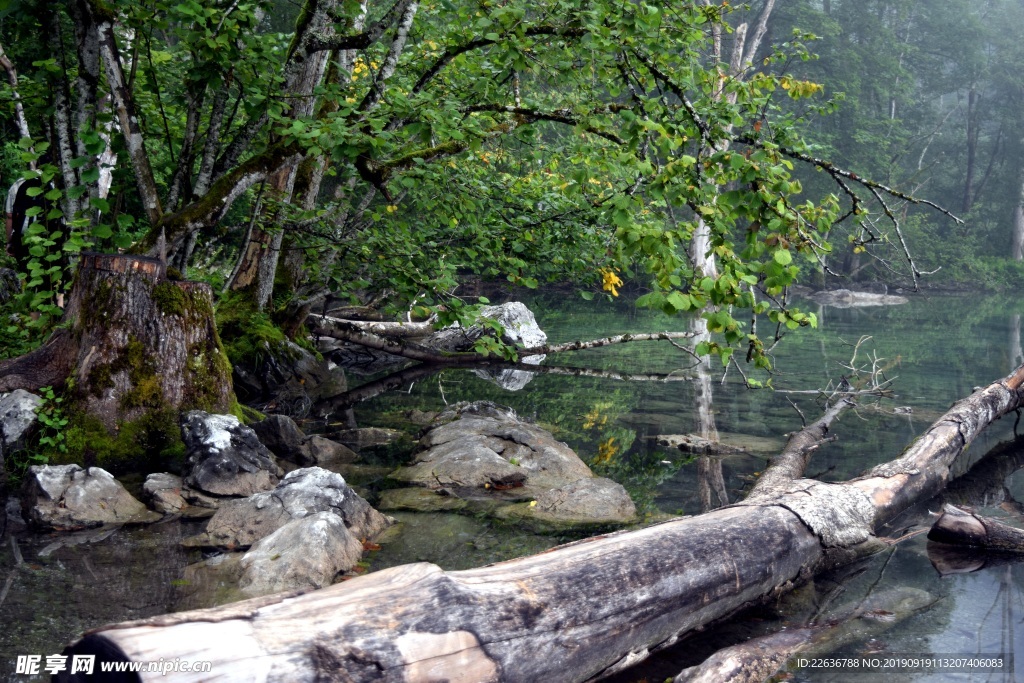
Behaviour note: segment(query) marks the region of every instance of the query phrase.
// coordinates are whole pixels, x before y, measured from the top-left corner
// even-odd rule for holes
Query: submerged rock
[[[189,546],[216,546],[234,549],[250,546],[293,520],[324,511],[333,512],[343,519],[346,526],[359,539],[371,538],[389,525],[391,520],[375,510],[349,486],[341,475],[318,467],[310,467],[289,472],[274,490],[255,494],[247,498],[224,502],[209,522],[205,533],[187,540]]]
[[[213,415],[200,411],[189,411],[183,415],[181,426],[182,437],[186,447],[186,459],[183,481],[188,488],[217,496],[246,496],[273,488],[280,480],[283,470],[275,463],[273,454],[261,443],[252,429],[242,424],[236,417],[229,415]]]
[[[301,430],[292,418],[282,415],[270,415],[267,419],[255,424],[253,428],[262,443],[278,457],[305,466],[314,465],[329,466],[355,462],[359,456],[345,445],[318,435],[308,436]]]
[[[361,557],[363,549],[362,543],[346,526],[344,520],[334,512],[324,511],[291,521],[257,542],[240,560],[243,572],[238,585],[246,595],[254,596],[298,589],[318,589],[330,584],[335,576],[354,567]]]
[[[456,405],[439,415],[435,427],[421,439],[422,450],[410,466],[402,467],[391,475],[392,479],[437,491],[444,496],[415,495],[407,489],[385,492],[381,504],[393,509],[437,510],[459,508],[452,499],[472,500],[471,509],[506,516],[528,517],[563,525],[631,523],[636,517],[635,507],[624,487],[610,480],[596,477],[587,465],[566,445],[538,426],[521,421],[512,410],[487,402]]]
[[[148,510],[143,504],[130,495],[124,487],[108,472],[96,467],[84,469],[76,464],[55,466],[31,466],[25,481],[22,496],[22,508],[25,518],[34,526],[45,529],[76,530],[108,524],[145,523],[159,520],[161,516]]]
[[[909,299],[903,296],[856,291],[845,289],[815,292],[807,296],[814,302],[838,308],[868,307],[875,306],[898,305],[908,303]]]
[[[451,486],[460,487],[494,487],[530,485],[535,487],[554,488],[580,479],[594,477],[589,467],[565,444],[556,440],[549,432],[535,425],[521,421],[512,410],[487,402],[456,405],[437,417],[439,425],[422,437],[420,445],[426,449],[417,454],[413,466],[402,468],[392,475],[394,479],[432,488]]]
[[[188,505],[182,495],[182,478],[169,473],[153,473],[148,475],[143,485],[143,491],[144,497],[154,510],[166,514],[177,514]]]

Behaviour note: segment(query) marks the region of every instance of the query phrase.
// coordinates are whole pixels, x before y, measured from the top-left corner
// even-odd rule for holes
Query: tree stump
[[[85,253],[60,326],[45,344],[29,354],[0,363],[0,392],[20,388],[32,391],[44,386],[65,387],[65,412],[73,418],[67,433],[69,451],[108,447],[100,435],[123,440],[119,458],[129,455],[130,441],[140,442],[137,447],[162,449],[166,444],[153,443],[153,438],[176,440],[178,412],[189,408],[221,413],[228,412],[235,406],[230,364],[223,352],[214,322],[212,290],[206,283],[167,280],[166,265],[157,259],[137,256]]]

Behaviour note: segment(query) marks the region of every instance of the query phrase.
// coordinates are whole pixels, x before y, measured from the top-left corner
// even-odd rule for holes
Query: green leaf
[[[774,252],[773,256],[773,260],[777,263],[783,266],[789,265],[792,261],[792,257],[791,253],[787,250],[784,249]]]

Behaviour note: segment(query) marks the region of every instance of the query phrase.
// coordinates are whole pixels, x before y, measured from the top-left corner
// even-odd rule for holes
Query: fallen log
[[[174,614],[95,629],[66,650],[66,654],[94,654],[107,661],[209,660],[215,663],[212,673],[141,674],[142,681],[438,681],[580,681],[636,663],[650,651],[752,603],[780,594],[822,569],[837,566],[885,545],[873,534],[905,508],[938,492],[950,478],[950,465],[988,424],[1021,405],[1024,365],[1005,378],[958,402],[899,458],[846,483],[824,483],[801,478],[749,501],[701,515],[569,544],[541,554],[468,571],[445,572],[431,564],[413,564],[386,570],[303,595],[278,595],[212,609]]]
[[[933,525],[927,536],[930,541],[948,544],[974,547],[1005,552],[1024,553],[1024,531],[993,519],[977,515],[948,504],[943,507],[943,512]]]

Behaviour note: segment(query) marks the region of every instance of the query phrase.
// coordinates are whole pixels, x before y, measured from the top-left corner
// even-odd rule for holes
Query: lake
[[[813,392],[835,388],[845,377],[856,385],[864,377],[849,368],[875,369],[878,381],[891,381],[887,398],[865,397],[833,427],[833,441],[816,451],[806,474],[834,482],[895,457],[956,400],[1006,374],[1020,362],[1020,320],[1024,301],[1002,295],[911,295],[910,302],[899,306],[843,309],[806,304],[819,318],[819,327],[789,333],[774,350],[771,388],[748,390],[735,367],[726,372],[716,360],[709,374],[714,422],[722,441],[742,451],[705,460],[659,444],[659,438],[696,431],[698,390],[692,356],[666,342],[637,342],[549,357],[543,365],[603,370],[608,377],[542,373],[503,378],[519,389],[505,390],[484,372],[453,368],[418,378],[327,418],[328,422],[415,430],[409,415],[439,410],[458,401],[487,399],[510,407],[566,440],[597,473],[623,483],[647,520],[697,513],[724,496],[730,503],[741,498],[791,432],[821,415],[821,397]],[[929,591],[933,605],[839,651],[850,654],[882,653],[958,655],[1012,653],[1024,636],[1021,568],[1000,558],[963,562],[968,571],[940,576],[934,567],[923,534],[897,543],[883,553],[828,575],[775,604],[749,611],[655,656],[639,667],[615,676],[615,682],[661,681],[726,645],[785,626],[801,627],[830,605],[854,602],[878,590],[907,586]],[[179,548],[178,540],[195,532],[196,522],[175,522],[139,529],[122,529],[103,539],[91,538],[38,555],[60,536],[22,535],[16,541],[27,566],[17,569],[9,540],[0,550],[0,678],[31,680],[12,673],[16,654],[53,654],[83,630],[109,622],[198,606],[184,566],[200,558]],[[543,550],[572,537],[531,534],[481,518],[440,513],[395,513],[402,525],[393,539],[366,557],[370,571],[411,561],[431,561],[447,569],[462,569]],[[535,294],[527,300],[552,343],[630,332],[686,330],[686,320],[636,309],[623,299],[586,302],[570,291]],[[1014,470],[1013,416],[983,434],[957,469],[963,473],[995,447],[1002,453],[971,470],[973,484],[951,490],[947,497],[1009,520],[1020,519],[1016,500],[1024,500],[1024,476]],[[405,457],[392,449],[374,455],[371,465],[350,473],[350,480],[370,497],[385,483],[382,474]],[[937,499],[902,517],[885,532],[893,538],[930,523],[927,514],[942,507]],[[900,674],[904,680],[1012,680],[1012,676],[917,672]],[[791,672],[794,681],[850,680],[848,672],[807,668]],[[349,374],[350,386],[381,378]],[[622,374],[646,376],[631,382],[616,377]],[[744,372],[763,382],[770,377]]]

